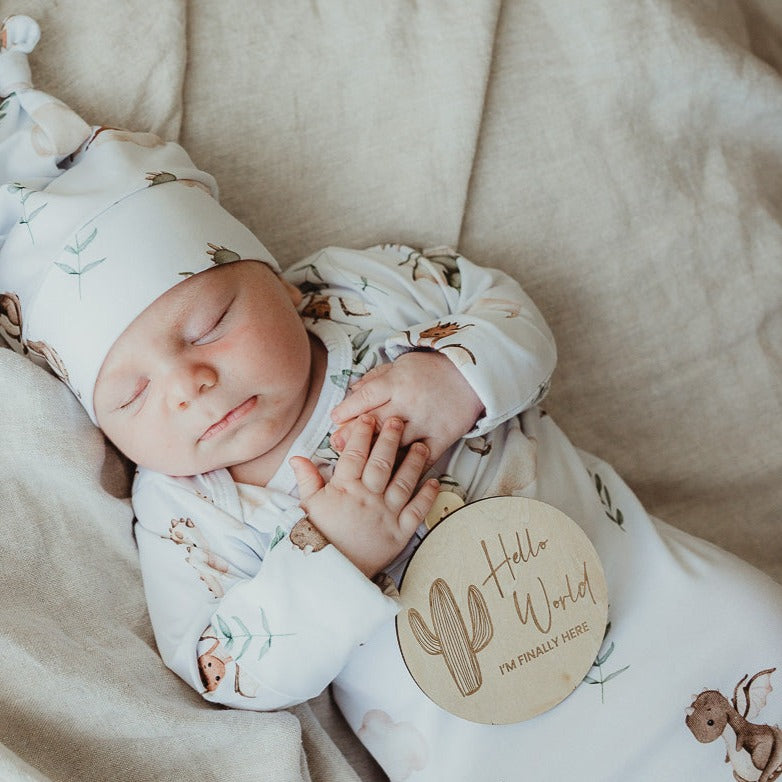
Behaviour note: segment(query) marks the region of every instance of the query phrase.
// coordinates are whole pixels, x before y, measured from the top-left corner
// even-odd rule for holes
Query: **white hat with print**
[[[184,278],[217,265],[243,259],[263,261],[279,272],[277,262],[255,236],[219,205],[214,177],[197,169],[183,148],[149,133],[136,133],[109,128],[91,128],[64,104],[32,88],[26,56],[38,40],[38,25],[27,17],[13,17],[5,22],[0,37],[0,201],[0,328],[12,347],[46,363],[70,387],[95,423],[92,395],[100,367],[114,341],[149,304]]]

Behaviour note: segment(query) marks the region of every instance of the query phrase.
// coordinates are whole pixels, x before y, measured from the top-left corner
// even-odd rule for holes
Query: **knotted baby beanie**
[[[12,347],[49,366],[72,390],[94,422],[93,389],[103,361],[116,339],[149,304],[187,277],[220,264],[244,259],[261,260],[279,272],[278,264],[258,239],[218,204],[215,178],[198,169],[181,146],[150,134],[89,125],[63,103],[32,87],[27,56],[39,39],[39,25],[27,16],[7,18],[0,34],[0,304],[0,330]]]

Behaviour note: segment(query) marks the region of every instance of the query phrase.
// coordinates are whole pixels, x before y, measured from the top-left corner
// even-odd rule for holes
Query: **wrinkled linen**
[[[62,98],[90,123],[107,122],[176,139],[219,181],[222,202],[287,264],[326,244],[365,246],[397,237],[417,246],[445,242],[518,278],[542,310],[558,341],[559,361],[546,407],[575,444],[613,463],[651,513],[739,554],[780,580],[782,487],[781,310],[782,205],[779,200],[782,96],[779,6],[768,0],[630,3],[599,0],[576,13],[568,0],[526,0],[392,4],[381,10],[360,2],[262,4],[242,0],[106,4],[95,0],[1,0],[0,15],[26,12],[40,21],[48,45],[33,55],[39,87]],[[146,616],[128,503],[131,473],[61,384],[11,351],[0,351],[3,460],[2,627],[0,659],[18,675],[6,680],[0,704],[0,743],[50,779],[162,780],[223,775],[238,779],[356,779],[348,760],[366,781],[383,779],[322,697],[290,713],[260,714],[212,708],[163,667]],[[696,686],[717,688],[729,698],[744,669]],[[682,733],[688,751],[721,754],[725,744],[699,745]],[[122,668],[113,662],[117,648],[125,654]]]

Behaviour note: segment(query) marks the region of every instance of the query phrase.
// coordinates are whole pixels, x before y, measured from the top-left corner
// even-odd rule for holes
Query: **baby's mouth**
[[[251,411],[257,403],[257,396],[252,396],[236,407],[232,409],[221,419],[207,428],[199,438],[198,442],[210,439],[223,431]]]

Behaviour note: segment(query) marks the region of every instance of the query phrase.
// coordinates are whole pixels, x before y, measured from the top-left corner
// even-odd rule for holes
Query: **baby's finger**
[[[390,417],[383,425],[367,460],[362,476],[362,482],[371,492],[379,494],[383,493],[387,486],[393,470],[397,455],[404,426],[403,421],[397,417]]]
[[[384,494],[386,505],[393,512],[398,513],[408,503],[425,468],[429,451],[428,447],[423,442],[416,442],[411,445],[393,477],[389,483]]]
[[[391,368],[393,364],[382,364],[371,369],[351,384],[350,388],[353,390],[387,373]]]
[[[354,418],[339,427],[330,437],[330,445],[337,453],[341,453],[344,449],[346,444],[349,439],[354,428],[359,422],[359,418]],[[373,415],[376,429],[383,422]]]
[[[390,398],[390,390],[385,383],[367,380],[364,384],[355,386],[351,393],[333,409],[331,416],[334,423],[344,423],[362,414],[367,413],[388,402]]]
[[[325,483],[317,468],[312,461],[304,457],[295,456],[290,459],[289,463],[294,473],[298,486],[300,499],[303,501],[307,500],[323,487]]]
[[[351,421],[339,427],[336,431],[331,434],[329,442],[332,449],[339,453],[343,450],[352,430],[353,422]]]
[[[438,438],[429,437],[421,439],[429,449],[426,464],[427,469],[437,462],[450,444]]]
[[[362,415],[355,423],[343,450],[337,461],[334,472],[334,479],[341,481],[347,481],[360,479],[364,469],[370,449],[375,427],[375,419],[369,415]]]
[[[403,509],[399,515],[399,527],[405,538],[411,537],[427,515],[439,493],[440,485],[437,479],[432,478],[426,481],[413,498]]]

